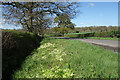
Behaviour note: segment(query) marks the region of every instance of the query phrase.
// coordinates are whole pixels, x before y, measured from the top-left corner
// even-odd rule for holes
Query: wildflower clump
[[[65,62],[64,64],[64,59],[63,57],[67,55],[67,52],[65,52],[64,48],[62,48],[61,44],[58,48],[58,45],[54,43],[46,43],[42,45],[41,45],[32,56],[28,57],[28,58],[25,63],[24,64],[24,65],[28,65],[29,66],[25,66],[22,70],[16,72],[15,75],[16,73],[15,77],[20,78],[72,78],[74,75],[72,69],[71,69],[67,67],[63,67],[67,64]],[[23,74],[25,75],[22,75],[24,71],[27,71]],[[26,62],[29,61],[33,61],[29,63],[30,62]],[[30,60],[31,59],[33,60]]]
[[[55,44],[49,43],[45,43],[45,44],[40,46],[40,48],[45,48],[50,47],[54,47]]]

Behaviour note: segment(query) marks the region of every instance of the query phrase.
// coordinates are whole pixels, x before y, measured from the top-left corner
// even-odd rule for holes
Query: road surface
[[[93,39],[86,39],[72,38],[68,38],[60,37],[56,37],[54,38],[67,39],[76,40],[80,40],[84,42],[90,43],[96,45],[101,46],[107,49],[107,48],[110,49],[114,49],[114,51],[118,52],[118,48],[120,51],[120,41],[107,40],[103,40]],[[118,46],[118,44],[119,44],[119,45]]]

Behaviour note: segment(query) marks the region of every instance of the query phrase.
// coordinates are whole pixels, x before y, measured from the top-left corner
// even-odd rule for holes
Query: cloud
[[[9,19],[7,19],[3,18],[2,21],[9,21]]]
[[[80,25],[83,25],[85,23],[80,22]]]
[[[0,24],[0,28],[3,28],[2,24],[1,26]]]
[[[95,6],[95,4],[94,3],[90,3],[89,6]]]

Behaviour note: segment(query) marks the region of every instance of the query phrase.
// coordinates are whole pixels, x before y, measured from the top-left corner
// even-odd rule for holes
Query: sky
[[[77,27],[93,26],[104,26],[102,25],[107,26],[111,25],[115,26],[113,25],[117,26],[118,24],[118,3],[116,2],[83,2],[79,5],[81,5],[81,7],[79,7],[79,10],[82,12],[78,14],[80,15],[77,15],[75,19],[72,20],[72,22],[76,24]]]
[[[77,25],[74,27],[81,27],[96,26],[108,26],[112,25],[113,26],[117,26],[118,24],[118,2],[81,2],[80,5],[81,6],[77,8],[80,10],[80,13],[77,14],[75,18],[71,20],[71,21]],[[7,25],[2,25],[2,28],[5,29],[18,29],[22,27],[20,25],[18,26],[17,27],[11,24],[5,24]],[[0,23],[0,29],[1,27],[1,21]]]

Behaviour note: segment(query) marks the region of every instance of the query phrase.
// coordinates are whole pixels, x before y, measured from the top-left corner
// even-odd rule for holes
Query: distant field
[[[108,40],[120,40],[120,38],[118,38],[117,39],[117,35],[119,37],[120,34],[116,32],[117,33],[110,31],[112,32],[88,32],[76,33],[72,33],[64,34],[64,37],[73,38],[82,38],[95,39]]]
[[[89,39],[95,39],[108,40],[119,40],[120,42],[120,38],[116,38],[106,37],[86,37]]]
[[[120,39],[120,31],[116,30],[113,30],[111,31],[97,32],[86,32],[72,33],[65,33],[64,35],[58,34],[51,35],[55,37],[60,37],[73,38],[84,38],[97,39],[110,40],[120,40],[119,37]]]
[[[84,32],[80,33],[72,33],[64,34],[64,37],[73,38],[81,38],[94,36],[92,35],[95,33],[91,32]]]
[[[13,77],[18,78],[114,78],[118,77],[118,59],[118,54],[108,50],[105,50],[104,48],[79,41],[70,40],[56,39],[46,38],[41,42],[41,46],[37,49],[32,52],[30,56],[28,56],[22,65],[22,68],[15,72],[13,76]]]

